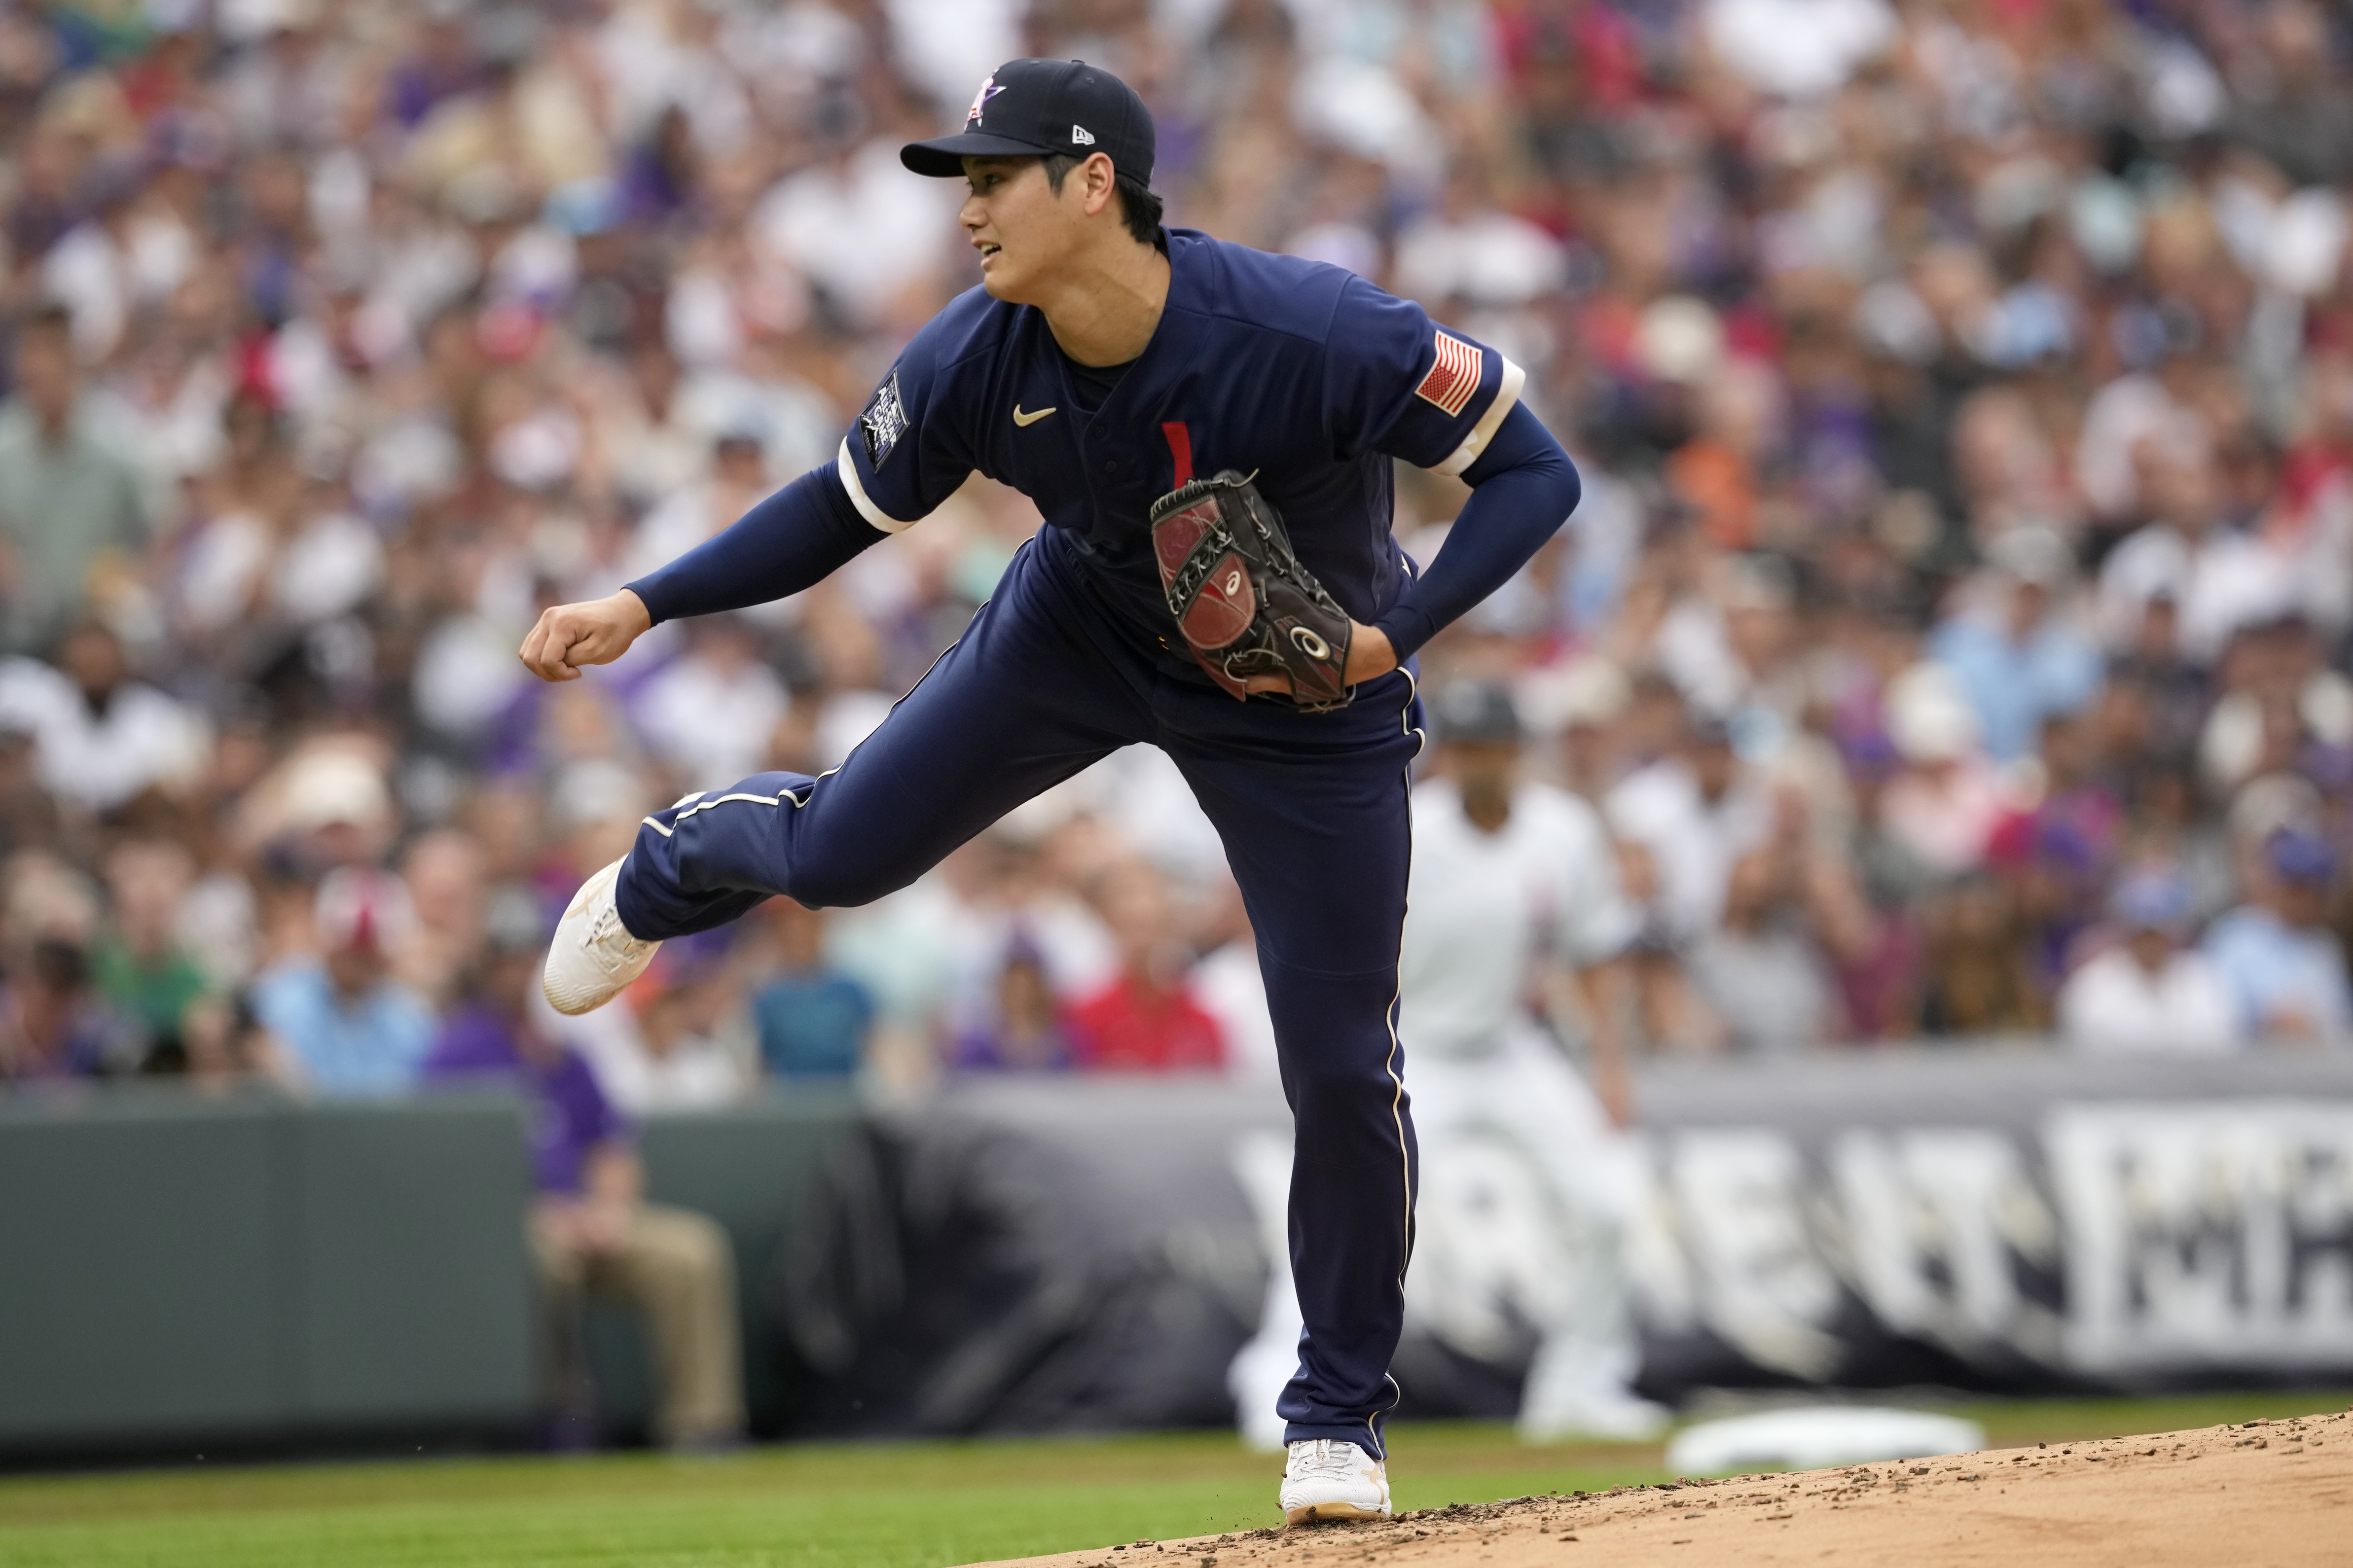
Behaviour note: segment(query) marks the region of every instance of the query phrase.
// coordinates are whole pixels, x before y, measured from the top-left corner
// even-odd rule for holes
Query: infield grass
[[[0,1479],[0,1564],[7,1568],[924,1568],[1143,1539],[1203,1534],[1273,1523],[1277,1459],[1246,1452],[1223,1433],[1108,1438],[797,1446],[693,1461],[632,1453],[576,1459],[505,1458],[182,1468],[167,1470]],[[1395,1499],[1404,1509],[1666,1479],[1658,1446],[1524,1447],[1499,1426],[1450,1423],[1398,1425],[1390,1439]],[[2346,1408],[2344,1393],[2216,1394],[2168,1400],[2028,1401],[1952,1407],[1984,1425],[1994,1446],[2164,1430]]]

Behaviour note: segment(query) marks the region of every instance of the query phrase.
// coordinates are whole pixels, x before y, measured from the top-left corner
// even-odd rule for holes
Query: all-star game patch
[[[877,390],[859,417],[859,424],[871,471],[880,472],[908,426],[895,369]]]

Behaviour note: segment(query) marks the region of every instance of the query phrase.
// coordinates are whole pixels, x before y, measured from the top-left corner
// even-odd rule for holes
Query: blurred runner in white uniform
[[[1641,1364],[1621,1238],[1638,1188],[1637,1155],[1622,1128],[1629,1110],[1617,959],[1640,929],[1640,912],[1623,897],[1609,837],[1597,812],[1577,796],[1522,776],[1522,727],[1507,689],[1469,682],[1440,692],[1432,707],[1440,747],[1434,776],[1417,787],[1412,807],[1414,850],[1400,971],[1400,1037],[1415,1076],[1413,1091],[1423,1165],[1416,1252],[1407,1280],[1409,1318],[1465,1353],[1501,1349],[1533,1326],[1538,1336],[1517,1423],[1525,1438],[1651,1436],[1667,1414],[1630,1389]],[[1562,1037],[1583,1037],[1595,1080],[1590,1088],[1563,1048]]]
[[[1406,1281],[1409,1331],[1424,1331],[1473,1360],[1506,1363],[1537,1336],[1517,1422],[1525,1438],[1650,1437],[1664,1426],[1668,1412],[1630,1391],[1641,1363],[1621,1237],[1640,1188],[1636,1150],[1622,1131],[1628,1102],[1617,958],[1640,928],[1641,913],[1622,896],[1610,844],[1598,814],[1577,795],[1522,777],[1522,729],[1507,689],[1472,683],[1440,692],[1431,707],[1440,745],[1433,776],[1417,784],[1412,804],[1413,855],[1400,970],[1400,1036],[1411,1069],[1421,1169],[1414,1257]],[[1278,1433],[1254,1430],[1249,1418],[1291,1368],[1298,1324],[1282,1263],[1288,1147],[1265,1138],[1237,1148],[1234,1167],[1264,1222],[1276,1268],[1260,1334],[1238,1355],[1229,1374],[1248,1438],[1271,1447]],[[1589,1048],[1598,1095],[1559,1044],[1560,1034],[1579,1035]]]

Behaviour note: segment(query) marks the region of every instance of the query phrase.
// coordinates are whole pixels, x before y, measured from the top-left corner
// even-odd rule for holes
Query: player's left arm
[[[1525,374],[1497,350],[1436,325],[1419,304],[1386,293],[1361,279],[1352,279],[1337,291],[1324,338],[1324,420],[1337,455],[1345,458],[1373,450],[1467,480],[1473,492],[1429,568],[1356,636],[1345,678],[1356,682],[1395,668],[1441,629],[1502,586],[1557,531],[1581,499],[1581,480],[1560,445],[1520,400]]]
[[[1501,588],[1559,531],[1581,500],[1581,479],[1564,449],[1525,404],[1515,404],[1505,415],[1489,443],[1462,474],[1473,491],[1427,569],[1372,626],[1391,651],[1390,667],[1409,657],[1438,632]]]

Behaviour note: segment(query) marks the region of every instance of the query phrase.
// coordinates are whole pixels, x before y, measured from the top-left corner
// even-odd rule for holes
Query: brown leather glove
[[[1321,711],[1346,706],[1354,693],[1343,681],[1353,630],[1353,621],[1295,556],[1280,516],[1247,477],[1228,470],[1187,483],[1156,501],[1149,512],[1153,542],[1168,608],[1191,653],[1216,682],[1239,700],[1247,700],[1250,677],[1272,674],[1289,678],[1292,700],[1305,710]]]

